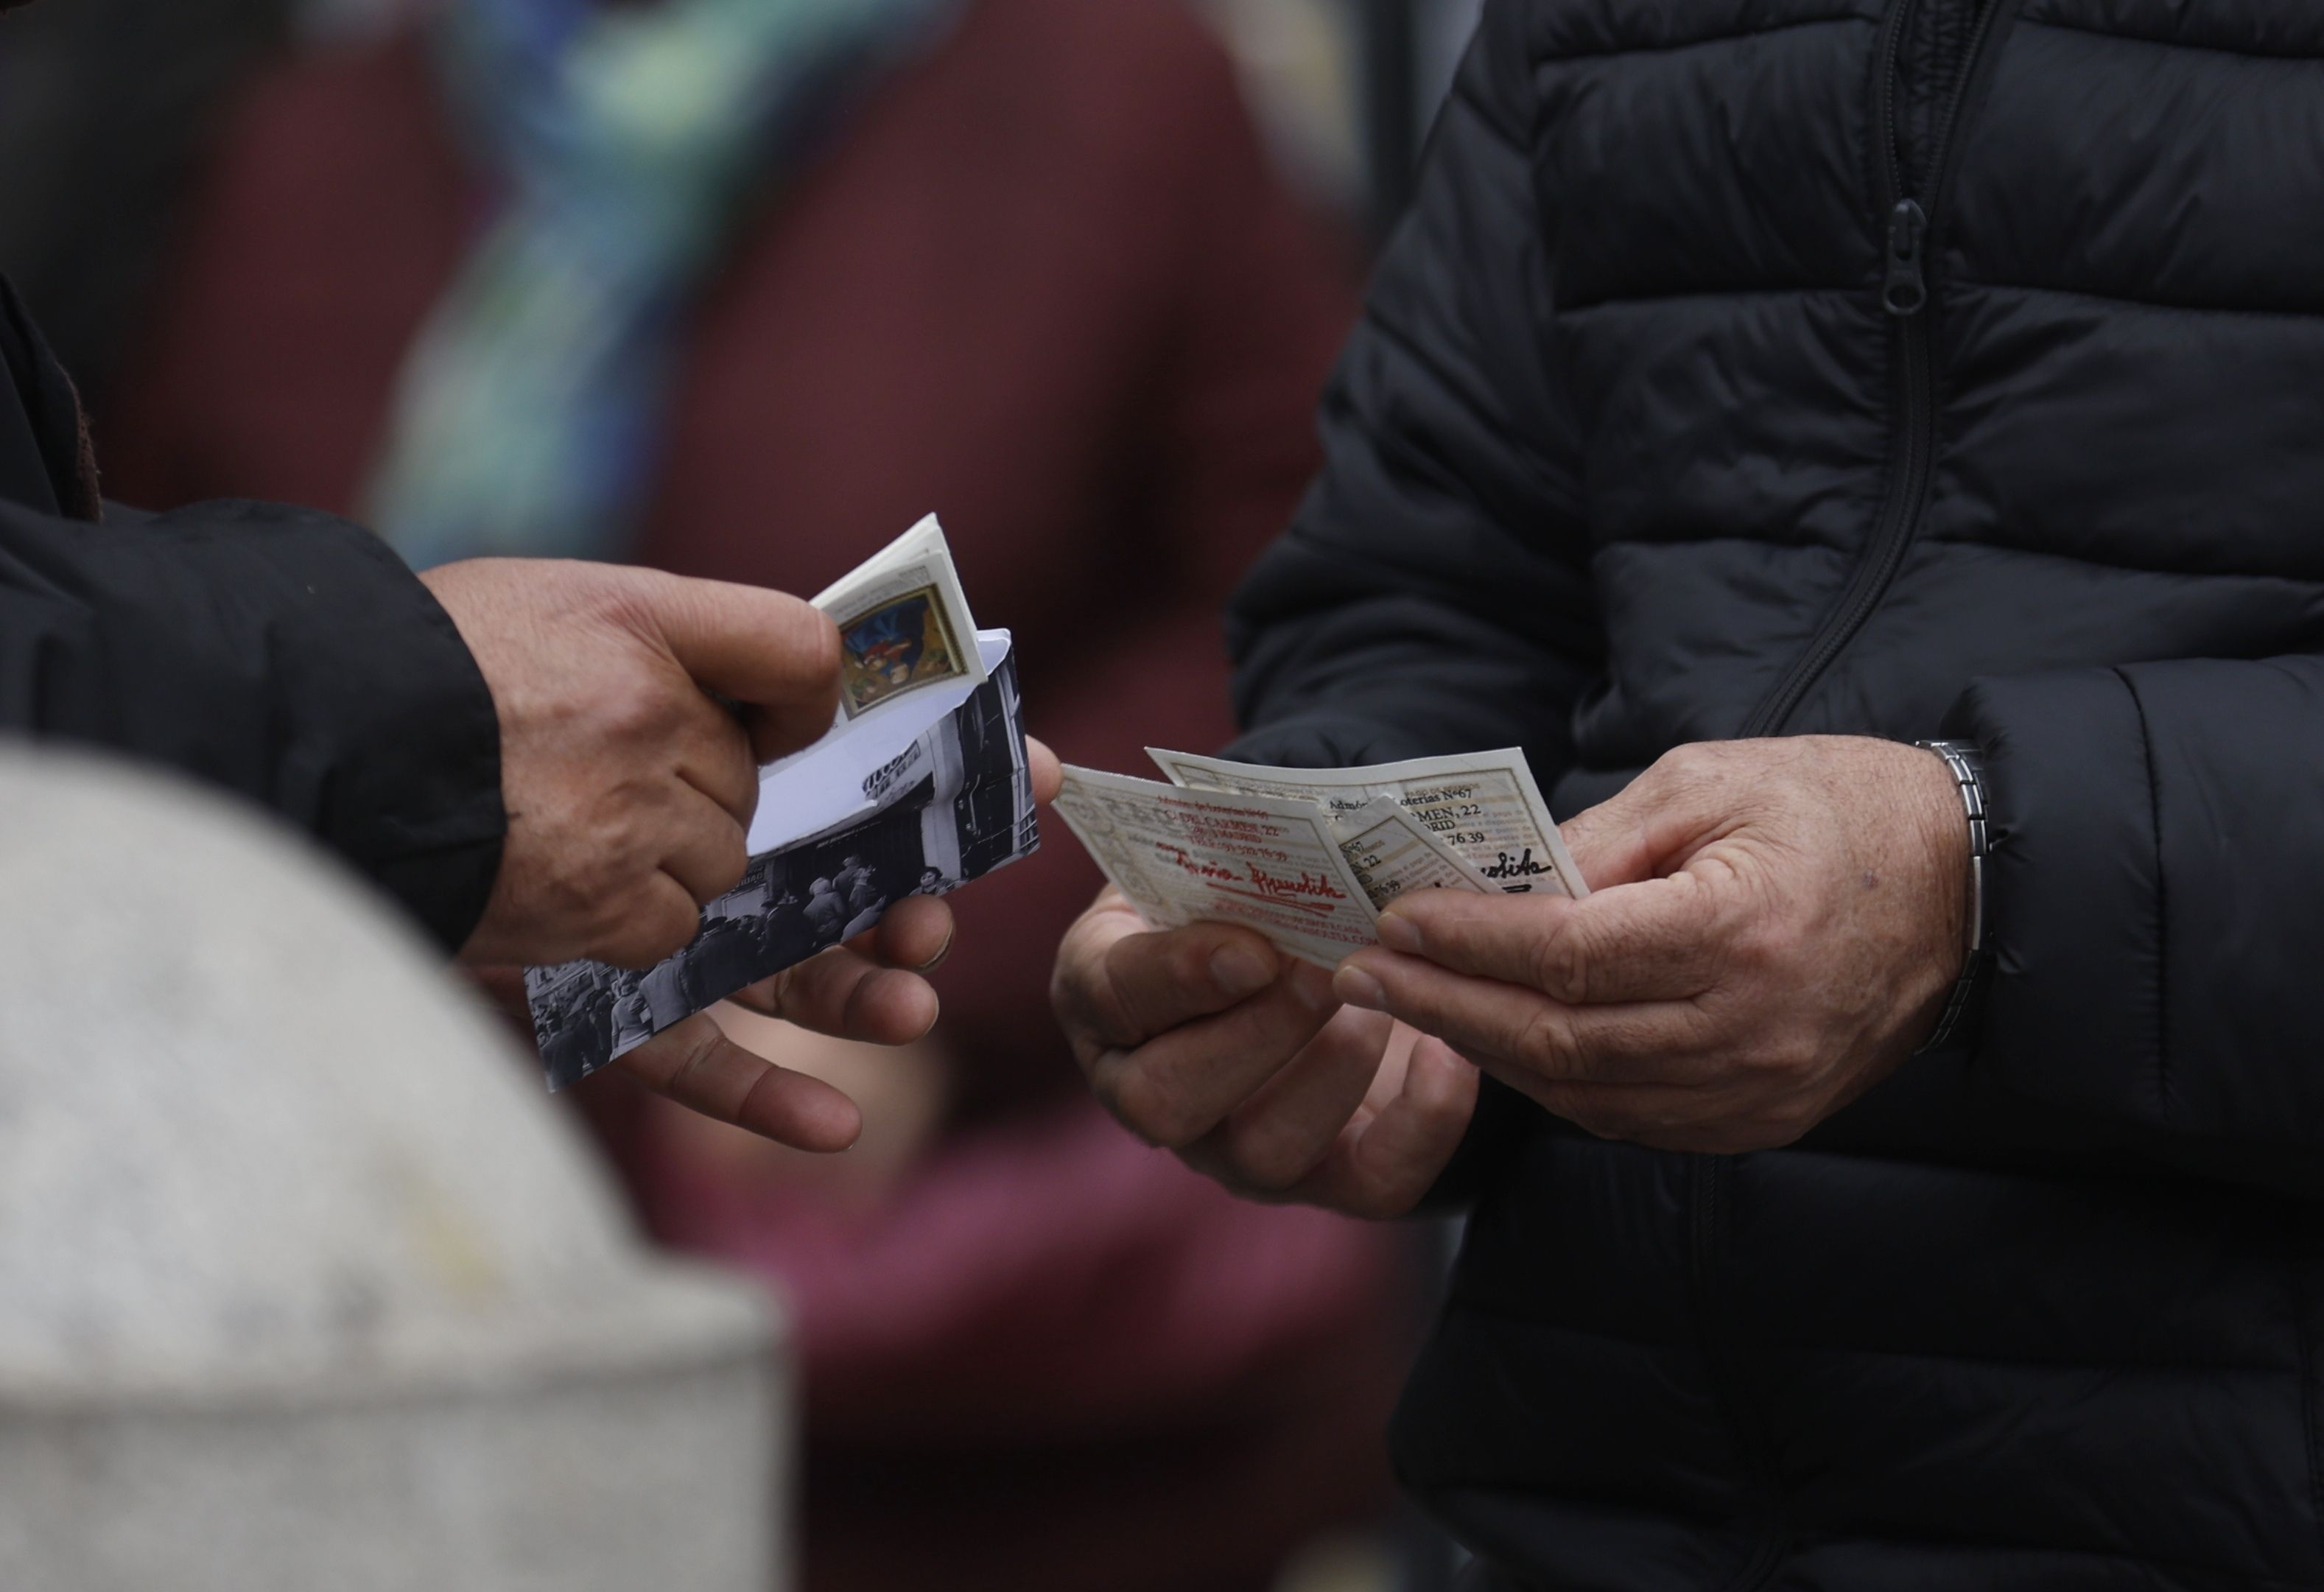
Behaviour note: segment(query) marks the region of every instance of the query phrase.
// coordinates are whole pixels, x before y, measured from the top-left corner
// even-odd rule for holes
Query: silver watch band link
[[[1914,745],[1943,759],[1952,774],[1965,808],[1970,847],[1969,888],[1966,915],[1967,949],[1963,968],[1935,1028],[1915,1054],[1944,1049],[1967,1031],[1984,986],[1987,963],[1985,907],[1986,865],[1989,853],[1988,810],[1985,797],[1980,753],[1975,746],[1960,741],[1917,741]]]

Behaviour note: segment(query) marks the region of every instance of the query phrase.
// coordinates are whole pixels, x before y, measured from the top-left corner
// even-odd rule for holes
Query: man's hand
[[[748,1010],[836,1037],[890,1046],[908,1043],[927,1034],[938,1016],[938,999],[926,979],[949,949],[954,923],[949,908],[937,897],[909,897],[897,902],[872,930],[728,998]],[[862,1115],[849,1096],[821,1079],[776,1065],[728,1039],[709,1012],[695,1014],[615,1060],[615,1065],[680,1106],[795,1148],[831,1152],[850,1147],[862,1131]]]
[[[951,908],[942,898],[913,896],[894,902],[872,929],[728,998],[745,1009],[832,1036],[890,1046],[910,1043],[928,1034],[938,1015],[938,999],[926,977],[945,958],[955,930]],[[708,1013],[696,1013],[614,1060],[650,1088],[696,1112],[796,1148],[828,1152],[848,1148],[862,1132],[862,1114],[845,1094],[825,1081],[776,1065],[729,1039]],[[530,1032],[521,967],[476,968],[475,977],[524,1032]],[[1055,799],[1063,778],[1057,759],[1045,744],[1028,738],[1027,748],[1035,799],[1044,806]]]
[[[1302,1201],[1370,1217],[1402,1215],[1418,1201],[1456,1150],[1476,1103],[1477,1072],[1442,1044],[1396,1029],[1384,1016],[1342,1009],[1321,969],[1281,958],[1265,939],[1244,928],[1216,922],[1152,932],[1119,893],[1108,888],[1064,939],[1053,975],[1052,1004],[1100,1102],[1144,1140],[1174,1150],[1190,1165],[1245,1195]]]
[[[734,885],[746,866],[745,837],[757,797],[757,764],[808,744],[830,727],[836,709],[841,653],[832,622],[798,598],[761,589],[581,562],[484,559],[442,566],[420,576],[454,620],[489,686],[500,722],[503,789],[509,825],[502,865],[484,916],[462,953],[469,962],[549,964],[586,957],[630,967],[648,967],[693,939],[700,906]]]
[[[1385,1012],[1434,1035],[1554,1112],[1600,1135],[1675,1150],[1729,1152],[1787,1144],[1886,1076],[1932,1028],[1963,963],[1969,845],[1962,807],[1946,764],[1922,749],[1862,737],[1802,737],[1684,746],[1665,757],[1626,791],[1562,828],[1594,893],[1586,900],[1430,892],[1396,902],[1380,919],[1384,950],[1360,951],[1341,966],[1333,987],[1349,1005]]]

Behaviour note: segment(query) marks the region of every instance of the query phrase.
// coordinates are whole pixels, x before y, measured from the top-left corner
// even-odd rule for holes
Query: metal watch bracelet
[[[1989,839],[1981,756],[1975,745],[1957,741],[1930,740],[1913,744],[1943,759],[1954,778],[1966,811],[1970,847],[1969,888],[1966,914],[1967,952],[1963,967],[1935,1028],[1914,1054],[1944,1049],[1966,1035],[1979,1004],[1989,958],[1985,945],[1985,884]]]

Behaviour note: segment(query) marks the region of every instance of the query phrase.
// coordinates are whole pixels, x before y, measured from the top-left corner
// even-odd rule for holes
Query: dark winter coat
[[[1325,409],[1329,463],[1293,531],[1252,575],[1235,610],[1247,754],[1340,764],[1522,742],[1563,814],[1603,798],[1669,746],[1700,739],[1818,732],[1973,738],[1986,749],[1997,837],[1988,919],[1999,965],[1971,1047],[1923,1059],[1789,1151],[1701,1159],[1594,1141],[1495,1088],[1466,1152],[1478,1200],[1443,1321],[1408,1389],[1394,1441],[1406,1479],[1512,1583],[1566,1588],[2190,1588],[2322,1586],[2324,1069],[2324,5],[2300,0],[1494,0]]]
[[[213,502],[155,517],[114,507],[97,523],[94,477],[72,390],[7,285],[0,282],[0,733],[96,745],[171,767],[249,798],[315,836],[406,905],[446,948],[459,946],[482,913],[498,865],[503,831],[497,722],[490,693],[447,615],[397,558],[365,531],[322,514],[246,502]]]

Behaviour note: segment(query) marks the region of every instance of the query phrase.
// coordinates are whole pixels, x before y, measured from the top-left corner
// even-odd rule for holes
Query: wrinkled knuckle
[[[1760,1048],[1756,1069],[1765,1077],[1782,1086],[1795,1087],[1812,1080],[1821,1072],[1823,1059],[1821,1048],[1803,1036],[1794,1034],[1779,1034],[1770,1037]]]
[[[643,926],[650,923],[650,904],[633,888],[609,882],[575,892],[567,906],[567,921],[579,927],[582,935],[593,943],[609,948],[605,959],[613,960],[616,956],[636,956],[646,937]]]
[[[1679,786],[1698,784],[1711,776],[1720,760],[1720,751],[1715,745],[1704,743],[1686,743],[1672,748],[1656,760],[1650,771],[1659,781]]]
[[[1542,1008],[1526,1017],[1515,1040],[1514,1060],[1544,1074],[1562,1075],[1573,1071],[1574,1056],[1565,1027],[1555,1012]]]
[[[1683,1003],[1675,1014],[1678,1046],[1683,1051],[1696,1052],[1716,1048],[1728,1037],[1730,1024],[1724,1002],[1715,991],[1712,995]]]
[[[615,893],[602,865],[593,861],[580,863],[540,878],[536,884],[537,898],[545,913],[557,923],[573,926],[592,940],[607,938],[619,929],[622,918],[613,899]]]
[[[1651,771],[1666,775],[1683,775],[1702,765],[1705,754],[1701,743],[1683,743],[1664,752],[1651,766]]]
[[[1740,972],[1761,976],[1778,973],[1793,964],[1798,950],[1798,934],[1791,926],[1766,914],[1760,914],[1739,929],[1728,943],[1727,959]]]
[[[1551,929],[1535,944],[1533,958],[1533,978],[1537,988],[1554,998],[1572,1004],[1586,1002],[1591,958],[1585,934],[1570,922]]]
[[[701,1031],[685,1030],[663,1036],[670,1044],[670,1052],[662,1078],[662,1088],[671,1092],[683,1092],[687,1085],[705,1072],[719,1048],[721,1041],[718,1029],[711,1028]]]
[[[659,961],[686,948],[694,939],[700,926],[699,913],[684,907],[676,898],[669,898],[667,904],[658,902],[641,924],[641,943],[648,949],[650,961]]]
[[[741,830],[732,826],[726,826],[724,832],[714,843],[713,879],[705,887],[707,893],[696,892],[697,904],[705,906],[735,887],[750,865],[750,856]]]
[[[641,633],[656,633],[678,580],[662,572],[585,561],[561,562],[556,566],[576,609]]]
[[[596,710],[601,728],[607,737],[628,745],[655,739],[665,732],[672,718],[671,701],[658,681],[643,671],[630,671],[619,681],[605,688],[596,699]]]

